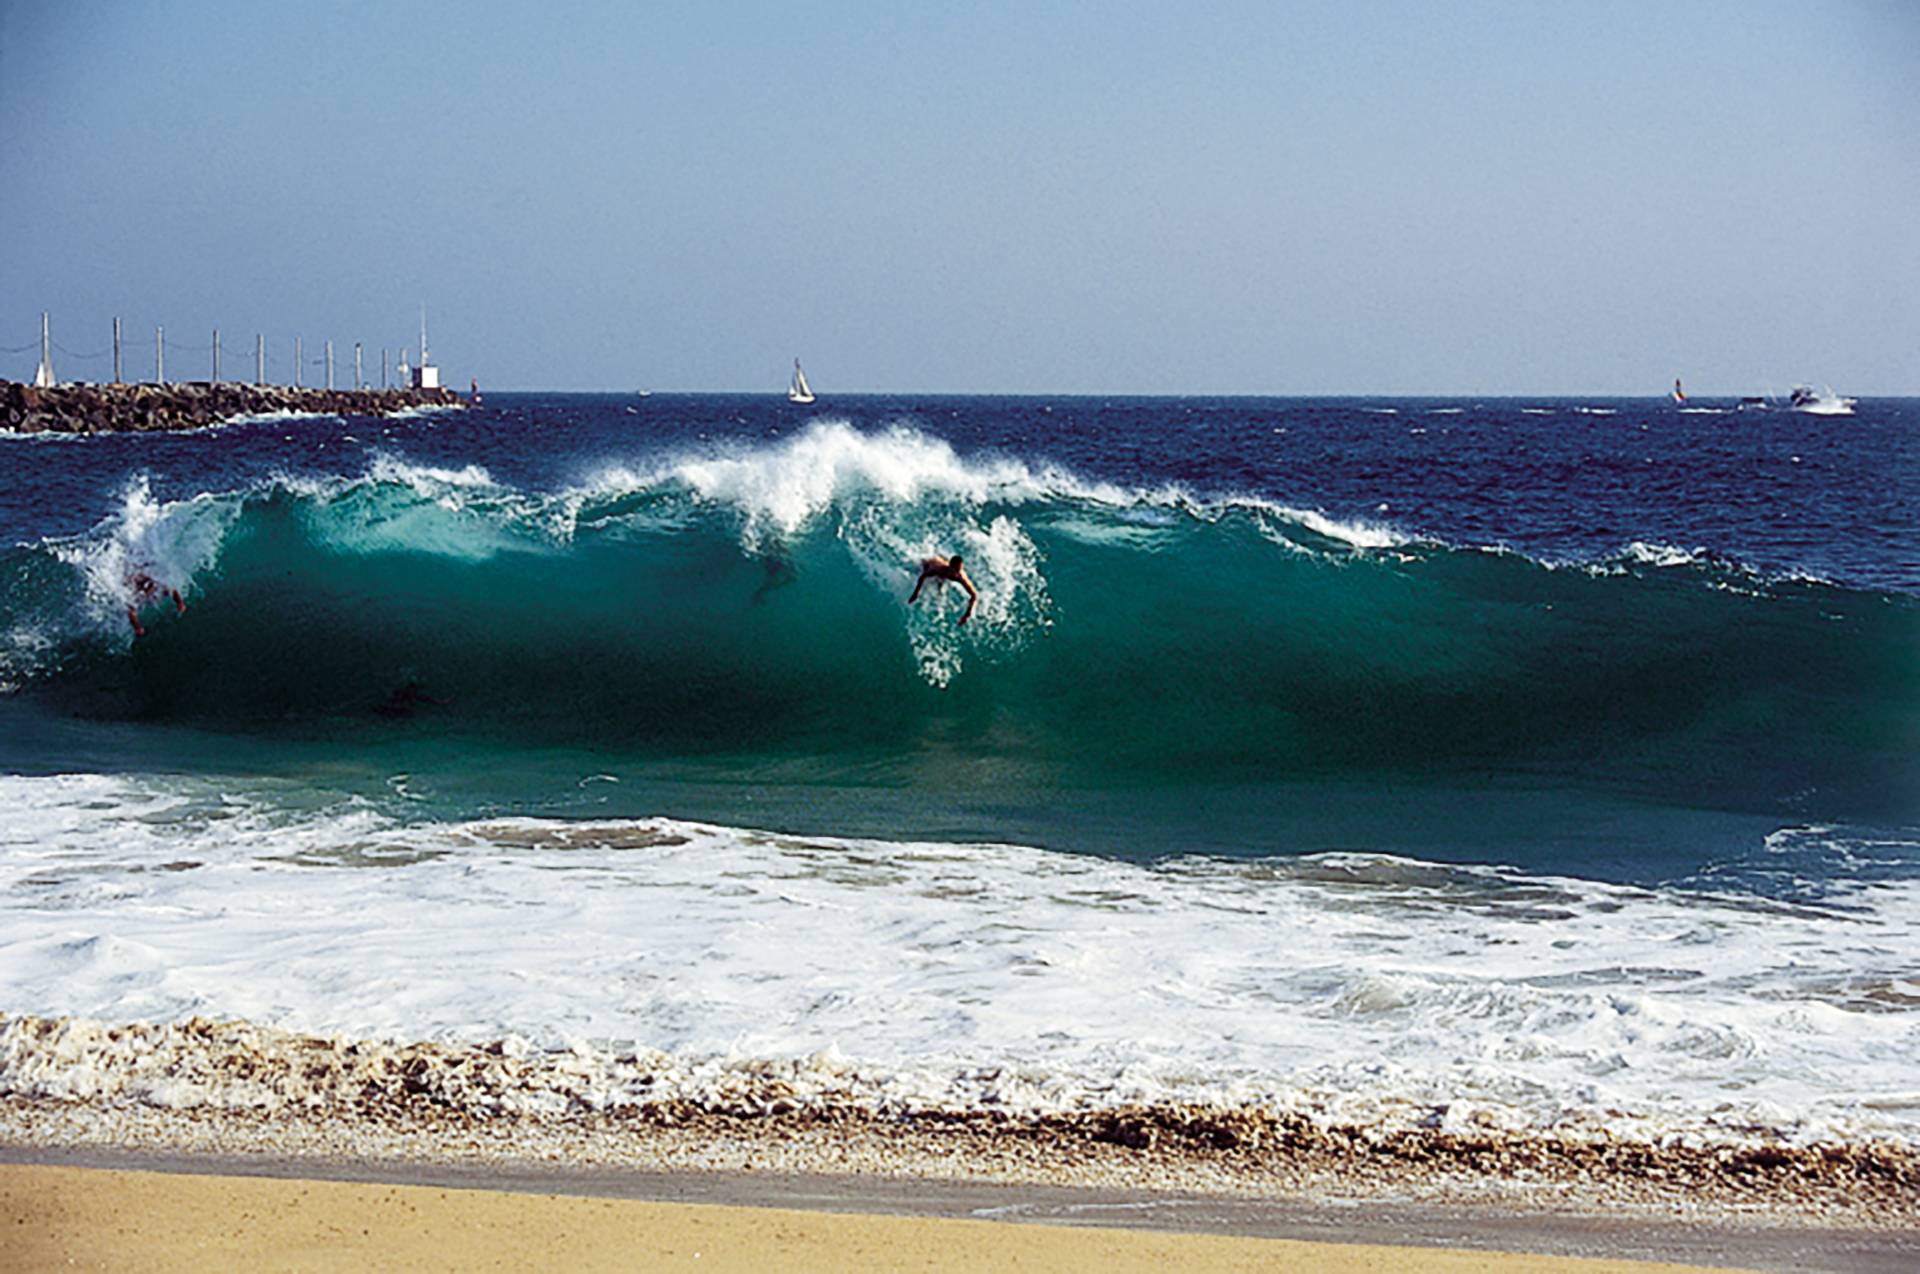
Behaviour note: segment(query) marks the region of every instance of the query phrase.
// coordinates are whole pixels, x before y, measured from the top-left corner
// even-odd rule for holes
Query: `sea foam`
[[[74,776],[0,779],[0,794],[18,814],[1,835],[0,1011],[124,1021],[230,1016],[278,1028],[400,1040],[478,1041],[506,1037],[603,1056],[655,1049],[681,1070],[834,1057],[860,1072],[874,1102],[1037,1112],[1156,1102],[1262,1103],[1361,1124],[1472,1109],[1481,1123],[1516,1128],[1613,1123],[1695,1137],[1746,1127],[1794,1140],[1916,1136],[1920,994],[1906,957],[1920,937],[1920,883],[1893,878],[1810,903],[1770,903],[1709,888],[1647,889],[1355,853],[1243,862],[1190,856],[1145,866],[1010,845],[910,843],[786,835],[665,819],[570,822],[523,818],[410,824],[352,799],[323,810],[285,808],[265,783]]]

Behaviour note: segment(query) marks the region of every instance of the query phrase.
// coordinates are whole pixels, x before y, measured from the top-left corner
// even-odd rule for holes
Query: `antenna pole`
[[[219,330],[215,328],[212,335],[212,383],[216,384],[220,383],[220,341]]]
[[[302,353],[301,338],[297,335],[294,339],[293,384],[295,388],[301,387],[302,367]]]
[[[329,338],[325,343],[326,390],[332,391],[334,387],[334,379],[333,344]]]
[[[164,326],[156,326],[156,380],[159,385],[166,385],[164,366]]]
[[[264,343],[263,334],[256,333],[256,386],[264,386]]]
[[[362,372],[362,343],[357,341],[354,344],[354,387],[357,392],[365,387]]]
[[[113,380],[116,385],[122,383],[122,342],[121,319],[116,316],[112,320],[113,342]]]

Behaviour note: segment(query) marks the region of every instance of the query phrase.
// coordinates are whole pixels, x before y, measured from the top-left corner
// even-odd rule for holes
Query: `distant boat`
[[[1767,410],[1770,406],[1768,399],[1758,396],[1743,396],[1737,403],[1736,410],[1743,411]]]
[[[1793,386],[1789,399],[1789,405],[1792,410],[1806,414],[1836,416],[1853,415],[1857,400],[1835,394],[1829,386],[1817,391],[1805,384]]]
[[[1680,379],[1676,377],[1670,397],[1675,404],[1685,404],[1687,401],[1687,397],[1682,387],[1682,383]]]
[[[652,390],[641,388],[634,391],[636,397],[643,398],[650,397]]]
[[[794,369],[787,395],[789,402],[797,404],[812,404],[816,399],[809,385],[797,357],[794,361]]]

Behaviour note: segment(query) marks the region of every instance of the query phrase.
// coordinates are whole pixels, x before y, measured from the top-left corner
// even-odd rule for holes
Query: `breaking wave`
[[[441,728],[650,756],[704,748],[846,758],[877,750],[992,761],[1030,775],[1108,782],[1193,774],[1280,777],[1354,770],[1549,772],[1771,808],[1786,797],[1860,816],[1915,812],[1911,758],[1920,727],[1920,601],[1803,578],[1772,578],[1698,550],[1634,543],[1606,560],[1552,564],[1500,549],[1455,546],[1258,500],[1115,488],[1012,457],[961,459],[943,440],[905,428],[871,434],[829,422],[768,446],[703,449],[644,467],[610,466],[565,491],[520,491],[476,466],[439,470],[380,455],[357,477],[291,478],[162,502],[137,478],[93,532],[0,550],[0,685],[87,718],[182,722],[227,731],[395,730],[429,713]],[[919,558],[958,551],[982,593],[977,616],[962,628],[955,588],[906,604]],[[150,611],[137,641],[124,616],[130,581],[143,574],[184,594],[186,615]]]

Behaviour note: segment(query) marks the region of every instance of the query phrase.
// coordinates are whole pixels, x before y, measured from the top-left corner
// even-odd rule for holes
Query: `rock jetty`
[[[167,384],[73,384],[44,388],[0,380],[0,429],[18,432],[91,433],[121,431],[159,431],[198,428],[235,418],[283,412],[377,416],[412,408],[462,406],[459,396],[448,388],[339,390],[222,382],[187,382]]]

